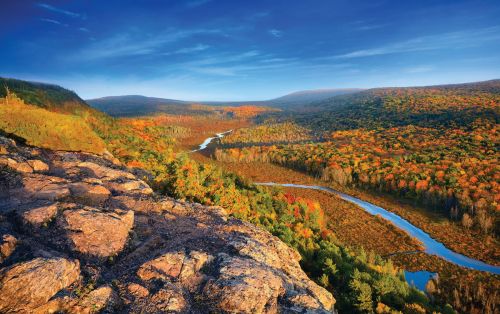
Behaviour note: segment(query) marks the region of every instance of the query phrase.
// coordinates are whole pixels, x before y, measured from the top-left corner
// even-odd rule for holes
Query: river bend
[[[434,239],[428,234],[408,221],[396,214],[373,204],[324,186],[312,185],[306,185],[286,183],[262,182],[264,183],[255,183],[256,185],[271,186],[278,186],[298,188],[325,191],[337,195],[341,198],[357,205],[372,215],[378,215],[389,221],[412,237],[420,241],[424,248],[426,253],[438,256],[456,265],[480,271],[489,272],[495,274],[500,274],[500,266],[491,265],[455,252],[446,247],[444,244]],[[191,151],[194,152],[205,149],[214,139],[221,138],[233,130],[217,133],[215,137],[209,137],[200,145],[198,149]]]

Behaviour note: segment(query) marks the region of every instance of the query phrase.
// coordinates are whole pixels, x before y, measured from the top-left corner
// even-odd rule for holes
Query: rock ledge
[[[39,313],[58,312],[81,313],[161,313],[332,313],[335,300],[329,292],[312,282],[300,268],[298,254],[272,235],[250,224],[228,217],[222,208],[184,202],[154,194],[148,185],[122,166],[111,156],[102,157],[83,153],[59,152],[21,146],[9,139],[0,136],[0,147],[4,153],[0,157],[0,313]]]

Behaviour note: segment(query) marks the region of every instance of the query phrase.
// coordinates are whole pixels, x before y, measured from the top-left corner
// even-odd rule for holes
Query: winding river
[[[421,242],[424,248],[426,253],[438,256],[450,262],[459,266],[470,268],[475,270],[489,272],[495,274],[500,274],[500,266],[491,265],[455,252],[451,250],[422,230],[396,214],[370,203],[340,192],[325,186],[311,185],[291,184],[285,183],[283,184],[271,182],[255,183],[256,184],[266,186],[278,186],[316,190],[325,191],[337,195],[341,198],[357,205],[372,215],[378,215],[391,222],[400,229],[404,230],[407,234]],[[193,151],[193,152],[205,149],[211,141],[217,138],[221,138],[233,130],[231,130],[221,133],[217,133],[215,137],[208,138],[200,145],[199,149]]]
[[[199,148],[194,150],[190,151],[191,153],[194,152],[200,151],[206,149],[209,144],[215,139],[219,139],[223,137],[227,134],[233,131],[231,130],[226,131],[221,133],[216,133],[216,136],[205,139],[203,143],[199,145]]]
[[[337,195],[341,198],[357,205],[372,215],[379,215],[383,218],[391,222],[399,228],[403,230],[412,237],[422,242],[426,253],[438,256],[450,262],[460,266],[482,271],[490,272],[496,274],[500,274],[500,267],[488,264],[468,257],[455,252],[445,247],[442,243],[435,240],[428,234],[401,217],[380,207],[352,196],[337,191],[328,187],[312,185],[288,184],[280,184],[272,182],[254,183],[258,185],[277,186],[310,189],[324,191]]]

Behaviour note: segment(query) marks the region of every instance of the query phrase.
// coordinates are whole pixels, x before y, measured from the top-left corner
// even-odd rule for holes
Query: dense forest
[[[302,265],[312,278],[325,287],[333,291],[337,299],[337,307],[341,310],[351,312],[371,312],[382,309],[387,312],[397,310],[408,312],[417,311],[431,311],[452,312],[451,307],[437,305],[442,302],[433,302],[424,294],[408,286],[404,279],[403,273],[390,262],[381,258],[372,252],[368,253],[362,250],[352,250],[340,244],[331,231],[325,227],[323,211],[318,203],[313,200],[305,198],[297,198],[278,189],[269,189],[252,185],[241,178],[208,164],[201,165],[181,155],[174,162],[169,164],[167,172],[157,178],[157,189],[172,194],[176,197],[206,204],[219,205],[229,210],[235,217],[246,220],[263,227],[300,252],[302,257]]]
[[[246,162],[257,161],[272,162],[285,166],[309,172],[327,181],[346,186],[354,186],[392,193],[397,196],[416,200],[426,206],[441,212],[453,219],[462,221],[465,228],[477,228],[485,233],[494,232],[494,220],[499,209],[500,194],[497,145],[499,140],[498,132],[495,126],[482,121],[469,133],[458,129],[442,130],[411,126],[378,130],[354,130],[333,132],[329,141],[320,143],[258,146],[217,150],[214,155],[220,160],[234,162]]]
[[[266,123],[228,136],[224,141],[227,147],[234,147],[237,142],[242,149],[218,150],[215,155],[220,161],[268,161],[308,172],[325,180],[345,186],[353,186],[391,193],[398,197],[413,199],[427,207],[444,213],[452,219],[461,221],[465,229],[475,228],[485,233],[498,232],[499,189],[498,148],[499,143],[498,126],[500,114],[500,80],[479,83],[417,88],[389,88],[368,90],[353,94],[338,96],[316,104],[314,108],[321,112],[311,113],[273,115],[275,120],[290,120],[288,130],[297,130],[295,138],[285,131],[287,143],[303,140],[305,134],[313,133],[321,137],[322,142],[287,145],[275,145],[284,141],[281,137],[273,135],[282,123]],[[247,147],[255,144],[251,137],[257,133],[269,134],[261,146]]]
[[[241,117],[249,117],[264,112],[279,110],[270,107],[240,104],[236,106],[231,103],[213,104],[184,101],[134,95],[129,96],[113,96],[87,100],[87,102],[95,108],[108,114],[114,117],[133,117],[157,115],[179,115],[202,116],[211,116],[215,115],[232,117],[236,116]]]
[[[288,122],[284,122],[282,123],[266,123],[264,124],[246,128],[241,128],[233,131],[231,135],[222,139],[221,142],[225,147],[230,146],[244,146],[270,143],[278,143],[282,142],[285,143],[311,141],[314,137],[309,129],[300,126],[294,123]]]
[[[105,143],[92,129],[84,120],[81,116],[71,115],[50,111],[40,107],[28,105],[20,98],[13,93],[7,90],[7,95],[0,99],[0,132],[9,135],[15,135],[17,139],[30,145],[62,150],[87,151],[87,152],[102,153],[105,149]]]

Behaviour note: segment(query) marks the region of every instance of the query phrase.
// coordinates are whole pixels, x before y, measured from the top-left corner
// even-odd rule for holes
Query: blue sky
[[[416,1],[260,0],[245,1],[233,0],[140,1],[120,0],[92,1],[88,0],[32,1],[5,0],[0,11],[0,76],[56,83],[76,91],[84,98],[114,95],[134,94],[190,100],[251,100],[268,99],[298,90],[322,88],[405,86],[466,82],[500,78],[500,0],[484,1]]]

